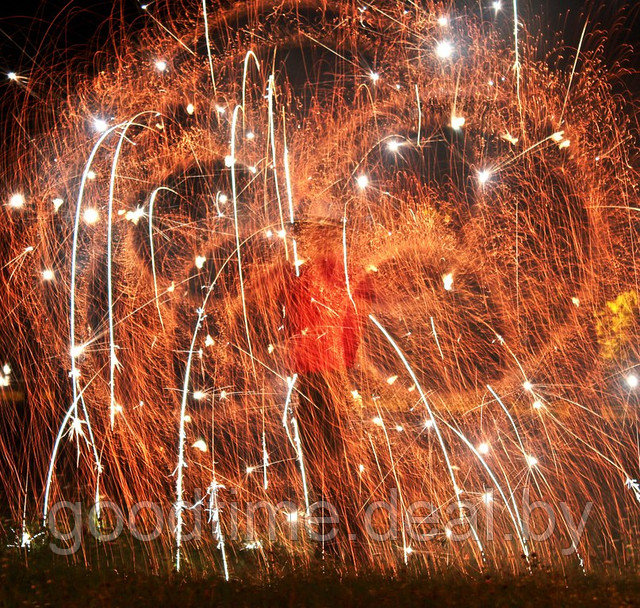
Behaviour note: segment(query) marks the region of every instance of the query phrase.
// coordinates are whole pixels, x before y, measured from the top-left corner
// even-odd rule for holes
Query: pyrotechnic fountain
[[[119,40],[96,76],[66,75],[69,85],[32,98],[21,113],[38,128],[28,138],[17,125],[3,153],[1,338],[7,365],[2,384],[24,386],[25,410],[4,394],[2,480],[16,521],[45,520],[58,500],[103,505],[93,511],[100,527],[108,500],[127,512],[144,500],[175,514],[149,553],[173,555],[176,566],[213,559],[228,577],[240,552],[257,552],[259,563],[269,564],[275,546],[284,560],[313,560],[309,541],[290,539],[290,526],[309,517],[311,504],[323,496],[347,505],[341,513],[356,521],[374,502],[393,497],[399,517],[397,533],[384,540],[364,538],[352,520],[333,548],[345,562],[391,569],[407,564],[435,571],[454,567],[464,571],[499,565],[526,572],[534,562],[588,568],[604,560],[634,564],[639,521],[637,380],[638,298],[635,255],[638,239],[637,172],[633,157],[635,114],[611,89],[618,72],[606,67],[593,35],[584,35],[565,70],[538,51],[539,42],[518,22],[516,2],[478,16],[429,3],[251,3],[228,6],[204,2],[199,8],[157,3],[144,8],[145,26],[129,39]],[[230,502],[245,516],[249,500],[275,504],[275,537],[234,535]],[[537,543],[529,533],[523,495],[550,504],[557,519],[553,535]],[[339,424],[340,448],[333,449],[307,412],[318,383]],[[197,489],[214,533],[188,541]],[[418,514],[438,523],[423,523],[421,540],[410,527]],[[583,512],[589,517],[577,543],[576,528]],[[465,540],[443,522],[456,519]],[[14,73],[12,86],[32,87]]]

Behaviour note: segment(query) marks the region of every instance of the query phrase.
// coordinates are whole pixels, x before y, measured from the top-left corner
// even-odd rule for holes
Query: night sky
[[[145,23],[144,12],[136,0],[122,0],[118,2],[79,0],[49,0],[45,1],[27,0],[0,3],[0,71],[24,70],[47,49],[45,56],[51,58],[51,49],[55,50],[56,63],[60,64],[71,58],[91,61],[92,49],[108,50],[103,46],[109,37],[108,17],[122,15],[128,31],[133,32]],[[518,7],[522,20],[531,31],[540,31],[552,45],[554,41],[553,32],[559,32],[569,45],[576,46],[587,14],[593,29],[609,30],[611,34],[611,49],[619,49],[625,42],[634,44],[640,32],[640,3],[615,0],[608,2],[593,0],[546,0],[542,2],[520,0]],[[478,12],[480,4],[472,1],[464,2],[459,0],[453,3],[471,12]],[[490,2],[486,0],[483,9],[489,10]],[[639,65],[637,57],[632,67],[637,70]],[[630,80],[629,85],[636,89],[635,84]],[[505,0],[505,11],[510,1]]]

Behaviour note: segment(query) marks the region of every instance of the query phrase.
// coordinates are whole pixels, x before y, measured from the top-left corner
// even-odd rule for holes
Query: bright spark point
[[[145,213],[143,207],[138,207],[134,210],[125,212],[125,219],[132,222],[136,226],[140,220],[144,217]]]
[[[193,394],[193,398],[198,401],[199,401],[205,398],[205,393],[202,391],[195,391]]]
[[[101,133],[105,132],[108,128],[108,122],[103,119],[95,118],[93,121],[93,127],[96,132]]]
[[[454,51],[453,46],[449,41],[442,41],[437,44],[436,49],[436,54],[439,58],[443,59],[447,59],[451,57]]]
[[[8,205],[12,208],[17,209],[22,208],[26,204],[26,200],[23,194],[19,193],[15,193],[10,197]]]
[[[527,455],[526,457],[526,461],[529,467],[533,467],[537,465],[538,463],[538,459],[531,455]]]
[[[86,224],[92,225],[98,222],[100,218],[99,211],[94,208],[89,208],[84,211],[83,215],[83,219]]]
[[[251,131],[248,131],[246,134],[246,139],[251,140],[252,140],[255,138],[255,134]]]
[[[186,108],[186,110],[189,115],[193,115],[195,111],[195,108],[193,104],[191,103],[189,103]]]
[[[384,425],[383,421],[381,417],[377,416],[372,419],[372,422],[374,425],[382,427]]]
[[[460,116],[452,116],[451,121],[451,126],[454,130],[458,130],[462,128],[464,125],[466,121],[464,117]]]
[[[296,523],[298,520],[298,515],[297,511],[291,511],[293,512],[289,512],[285,515],[289,523]]]
[[[377,83],[380,77],[378,73],[374,72],[371,72],[369,75],[370,78],[374,84]]]
[[[17,73],[12,71],[8,73],[7,74],[7,78],[12,81],[17,81],[18,79]]]
[[[538,400],[537,400],[533,402],[532,407],[535,409],[541,409],[543,408],[543,404],[542,401]]]
[[[496,13],[502,9],[502,4],[500,0],[495,0],[492,5],[493,10],[496,12]]]
[[[444,275],[442,279],[443,281],[443,286],[446,291],[451,291],[453,288],[453,284],[454,280],[453,277],[453,273],[449,273],[445,275]]]
[[[486,492],[488,493],[483,494],[482,498],[484,503],[487,504],[491,503],[493,499],[492,493],[490,492]]]
[[[192,444],[192,448],[196,449],[202,452],[207,452],[207,446],[206,442],[202,439],[201,438],[197,440]]]
[[[83,354],[85,349],[85,345],[83,344],[79,344],[81,345],[75,345],[71,350],[71,357],[75,359],[79,357]]]
[[[228,198],[226,194],[222,193],[218,196],[218,202],[222,203],[223,204],[227,202],[228,200]]]
[[[393,140],[387,143],[387,147],[390,152],[398,152],[402,143],[396,140]]]
[[[166,71],[168,66],[165,60],[158,60],[155,62],[155,66],[158,71],[162,72]]]
[[[523,387],[525,391],[531,392],[533,388],[532,382],[526,381],[523,383]]]
[[[90,180],[95,180],[96,178],[96,173],[92,170],[91,170],[87,172],[87,179]]]
[[[480,184],[484,184],[490,179],[491,175],[490,171],[486,170],[483,170],[478,172],[478,181]]]
[[[197,269],[202,269],[206,261],[206,257],[204,256],[197,256],[195,260],[195,264]]]
[[[394,384],[398,377],[397,375],[394,375],[387,378],[386,382],[390,385]]]
[[[54,212],[57,212],[64,203],[64,200],[61,198],[56,198],[52,201],[54,208]]]
[[[254,541],[246,543],[245,545],[245,549],[250,550],[254,550],[261,549],[262,545],[261,541],[257,540],[259,541]]]
[[[45,281],[52,281],[55,279],[55,275],[54,271],[49,269],[46,269],[42,271],[42,279]]]
[[[224,161],[226,167],[231,167],[234,165],[235,161],[232,155],[226,155]]]
[[[365,189],[369,184],[369,178],[365,175],[361,175],[357,177],[356,182],[359,188],[361,189]]]
[[[225,114],[226,110],[223,106],[217,105],[216,104],[215,108],[218,113],[222,115]]]
[[[447,16],[442,16],[438,18],[438,25],[442,27],[444,27],[448,26],[449,22],[449,20]]]
[[[626,378],[626,382],[629,388],[633,389],[637,388],[640,383],[640,380],[637,375],[633,374],[629,374]]]
[[[490,447],[488,443],[487,442],[483,442],[477,447],[477,451],[481,454],[488,454],[490,449]]]
[[[433,427],[435,423],[433,419],[429,419],[425,421],[424,426],[425,429],[429,429]]]

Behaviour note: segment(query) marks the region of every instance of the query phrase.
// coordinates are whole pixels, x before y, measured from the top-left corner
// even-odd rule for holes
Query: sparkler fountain
[[[583,35],[566,71],[518,21],[516,2],[480,17],[436,4],[307,2],[215,4],[206,0],[198,7],[159,2],[144,8],[145,27],[119,43],[95,76],[67,73],[66,85],[29,98],[22,117],[39,127],[27,137],[18,120],[3,153],[2,285],[0,337],[6,362],[3,385],[22,384],[24,409],[4,389],[1,478],[15,521],[46,520],[55,501],[112,502],[127,512],[142,501],[171,506],[173,518],[148,555],[152,563],[171,553],[176,566],[211,560],[227,578],[242,551],[255,551],[264,571],[279,567],[269,556],[276,546],[285,560],[311,560],[308,541],[292,541],[287,532],[328,488],[362,515],[376,501],[396,496],[400,531],[384,541],[338,534],[335,551],[356,567],[476,570],[495,565],[526,572],[537,561],[554,566],[635,563],[640,511],[636,364],[638,360],[638,207],[634,109],[612,90],[620,70],[606,67],[596,34]],[[325,404],[340,413],[342,450],[330,450],[321,433],[305,428],[308,372],[291,353],[301,338],[305,347],[326,353]],[[281,506],[288,499],[298,510],[276,508],[274,537],[238,542],[226,504],[264,501]],[[532,540],[521,498],[525,489],[530,501],[557,505],[557,532],[544,541]],[[437,523],[420,543],[410,528],[416,500],[432,504],[420,517],[456,519],[469,535],[456,543],[454,529]],[[338,261],[330,288],[302,291],[328,249]],[[215,529],[211,537],[189,540],[197,488]],[[315,320],[305,328],[292,321],[294,301],[303,292]],[[334,363],[348,329],[358,334],[349,365]],[[10,86],[39,89],[38,77],[12,73]],[[574,533],[582,512],[590,518],[579,540]],[[491,510],[491,539],[483,523]]]

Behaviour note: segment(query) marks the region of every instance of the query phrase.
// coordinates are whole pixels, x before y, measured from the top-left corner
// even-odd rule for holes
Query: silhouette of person
[[[296,415],[307,478],[317,498],[331,503],[339,516],[338,529],[343,521],[352,535],[358,528],[355,518],[357,510],[350,495],[340,490],[349,486],[348,478],[354,465],[348,461],[347,443],[348,371],[354,367],[361,338],[364,308],[374,295],[370,283],[362,277],[362,271],[345,269],[341,224],[322,221],[310,221],[297,225],[295,230],[299,256],[299,276],[291,278],[285,309],[285,323],[288,331],[287,362],[292,372],[298,375],[297,389],[298,399]]]

